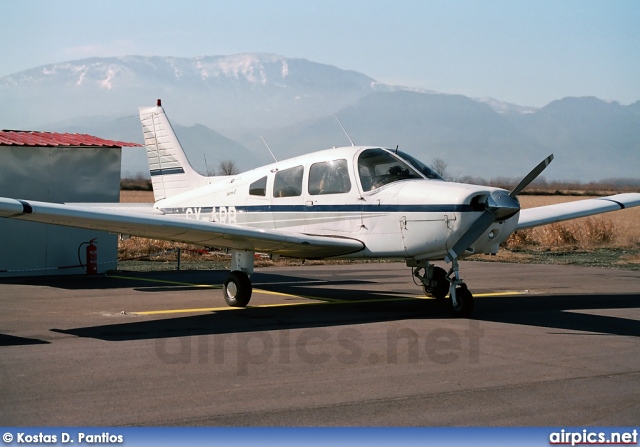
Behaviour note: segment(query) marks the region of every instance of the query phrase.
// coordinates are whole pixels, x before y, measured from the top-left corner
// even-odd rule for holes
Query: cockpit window
[[[402,151],[396,151],[396,154],[413,166],[417,170],[423,174],[423,175],[429,179],[443,180],[443,178],[439,175],[432,169],[427,166],[423,163],[410,155]]]
[[[401,159],[382,149],[367,149],[361,153],[358,159],[358,171],[362,185],[363,191],[369,191],[390,183],[401,180],[410,179],[422,179],[423,177],[411,166]]]

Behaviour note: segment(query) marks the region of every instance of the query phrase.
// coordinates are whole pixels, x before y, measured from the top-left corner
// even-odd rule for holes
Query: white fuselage
[[[234,176],[210,177],[210,184],[156,203],[157,208],[168,214],[204,221],[211,221],[266,230],[279,230],[313,235],[334,236],[357,239],[365,245],[364,250],[342,257],[355,258],[398,258],[424,260],[441,259],[457,240],[483,212],[473,204],[496,188],[446,182],[415,175],[411,178],[391,178],[387,172],[377,176],[373,166],[365,165],[366,154],[395,156],[392,150],[366,147],[346,147],[326,150],[272,164]],[[495,222],[466,253],[497,253],[499,244],[509,236],[517,224],[517,215],[502,222]],[[327,170],[333,176],[333,186],[327,186]],[[387,168],[388,164],[375,166],[378,170]],[[385,184],[376,184],[381,179]]]

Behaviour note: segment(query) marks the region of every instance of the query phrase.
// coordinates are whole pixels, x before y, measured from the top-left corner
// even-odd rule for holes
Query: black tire
[[[431,296],[438,300],[442,300],[446,298],[449,292],[450,283],[447,279],[447,272],[443,268],[439,267],[434,267],[432,280],[430,282],[430,286],[423,285],[423,289],[426,296]]]
[[[241,271],[232,271],[224,282],[223,291],[225,300],[230,307],[246,307],[250,300],[252,293],[252,284],[247,274]]]
[[[453,306],[453,299],[452,302],[452,312],[454,317],[459,318],[469,318],[473,312],[474,308],[474,302],[473,295],[469,291],[465,284],[461,286],[456,288],[456,297],[458,302],[458,306]]]

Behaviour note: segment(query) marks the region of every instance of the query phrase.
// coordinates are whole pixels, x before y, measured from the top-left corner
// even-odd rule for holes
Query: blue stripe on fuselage
[[[362,204],[340,205],[272,205],[266,205],[234,206],[237,213],[280,212],[374,212],[409,212],[413,213],[418,212],[443,213],[444,212],[473,212],[482,211],[473,206],[469,205],[442,204],[440,205],[366,205]],[[160,210],[166,214],[185,214],[188,209],[199,209],[201,213],[209,213],[221,207],[197,207],[163,208]],[[221,208],[226,208],[230,205],[226,205]]]

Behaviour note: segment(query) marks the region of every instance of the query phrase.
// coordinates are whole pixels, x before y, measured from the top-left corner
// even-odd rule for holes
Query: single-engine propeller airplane
[[[640,205],[640,193],[630,193],[521,210],[517,196],[552,162],[552,154],[529,172],[513,190],[444,181],[430,168],[404,151],[372,146],[352,146],[329,149],[282,161],[235,175],[207,177],[199,174],[191,166],[158,99],[158,106],[139,109],[156,204],[143,209],[123,204],[67,204],[0,198],[0,217],[99,230],[115,233],[231,249],[231,268],[223,288],[225,301],[231,306],[246,307],[252,295],[250,276],[254,270],[254,253],[260,252],[278,256],[313,259],[367,259],[376,258],[404,260],[427,294],[438,299],[450,298],[453,315],[463,317],[471,315],[474,305],[473,297],[459,273],[459,259],[475,253],[497,253],[500,246],[514,231],[551,223]],[[444,259],[451,267],[448,272],[431,262]]]

